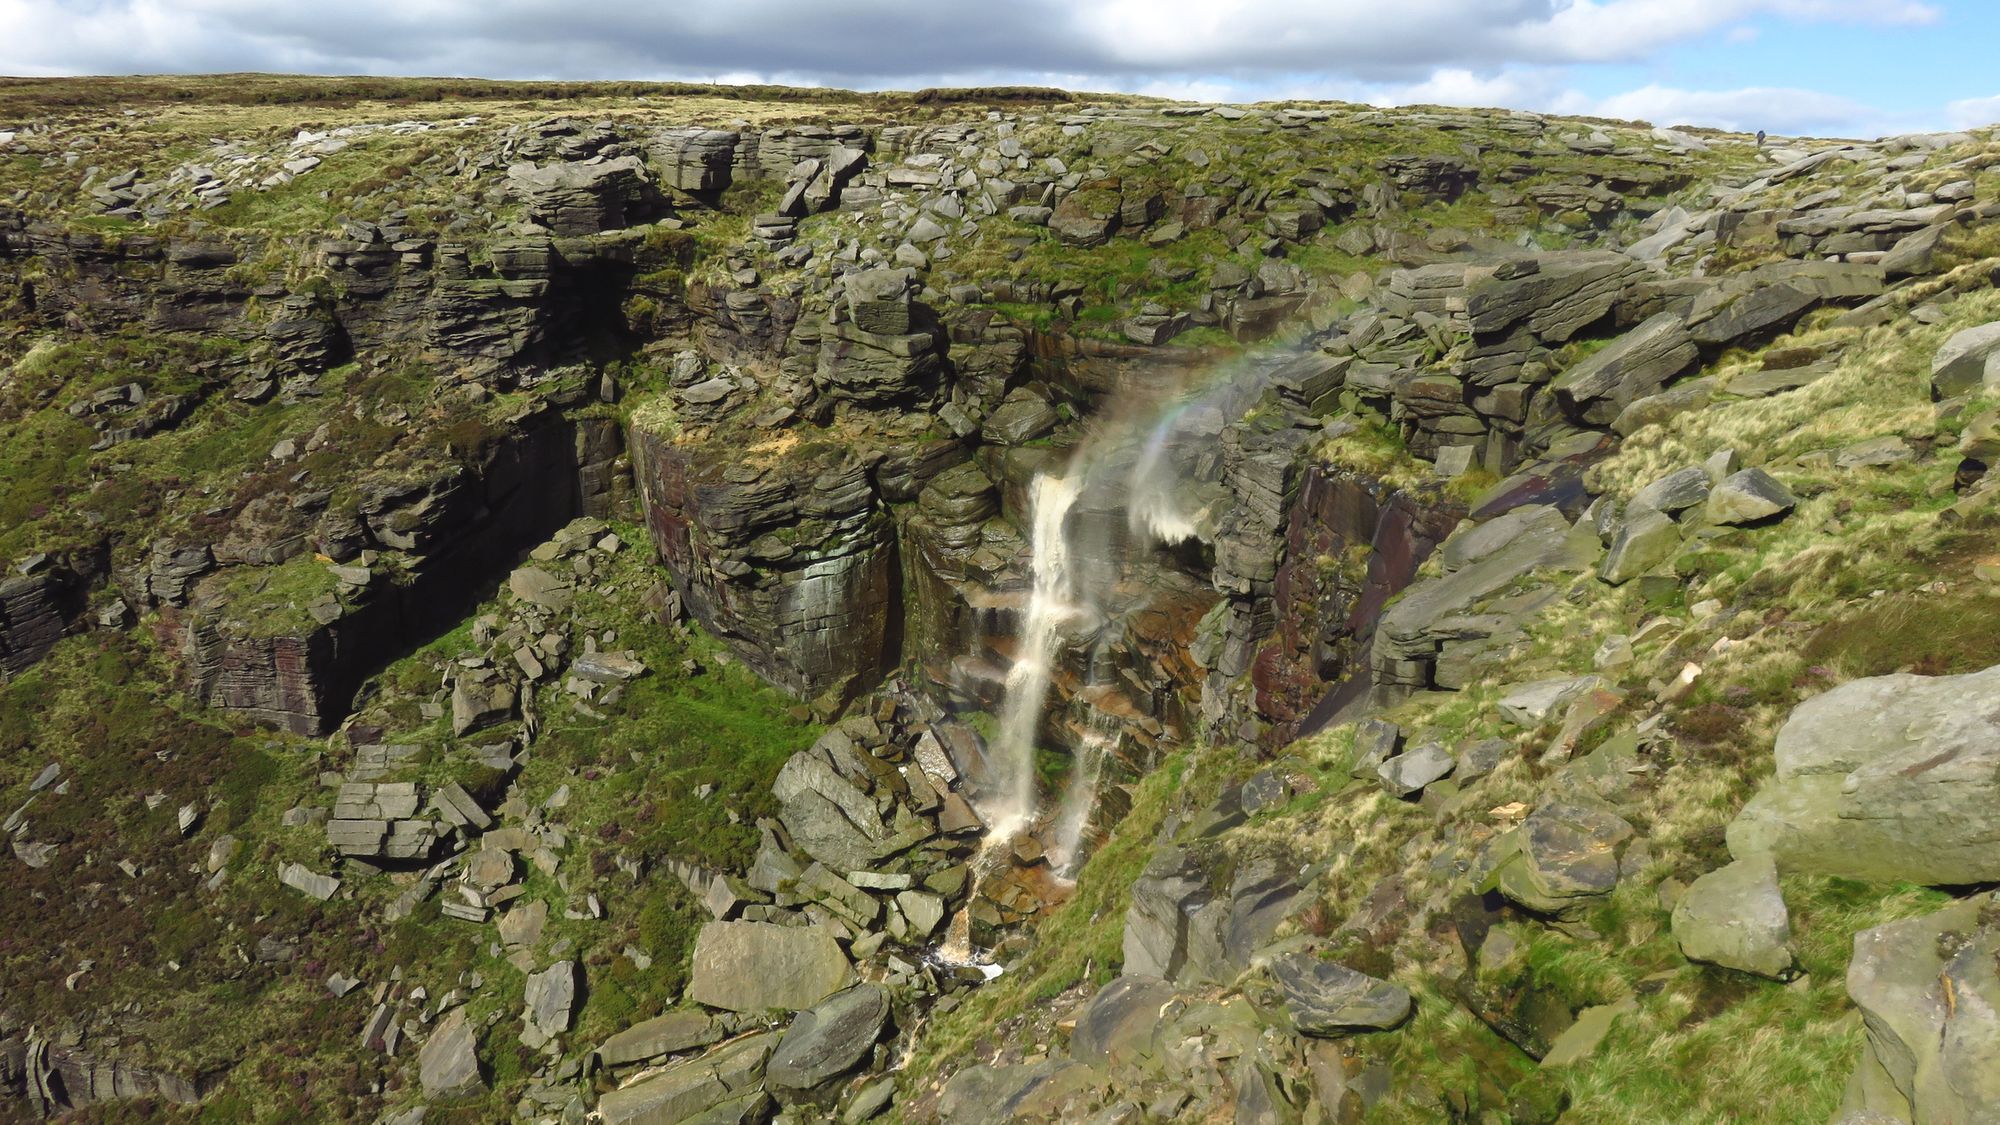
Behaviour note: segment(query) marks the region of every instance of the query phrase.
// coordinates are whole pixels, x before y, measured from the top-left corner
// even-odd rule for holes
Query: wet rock
[[[2000,667],[1961,676],[1931,677],[1900,674],[1850,681],[1797,706],[1775,740],[1776,775],[1745,806],[1728,828],[1729,851],[1738,859],[1770,855],[1781,870],[1930,885],[1966,885],[2000,880],[2000,743],[1992,716],[2000,712]]]
[[[1776,864],[1767,856],[1734,862],[1695,880],[1682,895],[1672,912],[1672,931],[1685,957],[1781,980],[1792,967],[1789,914],[1778,885]]]
[[[853,981],[853,970],[832,936],[819,927],[795,928],[766,923],[717,921],[704,925],[695,944],[688,997],[707,1006],[742,1012],[807,1010]]]
[[[1409,993],[1402,988],[1303,952],[1273,960],[1269,970],[1283,997],[1282,1010],[1289,1025],[1300,1034],[1324,1038],[1364,1031],[1394,1028],[1408,1019],[1414,1007]]]
[[[812,1009],[798,1014],[770,1058],[765,1079],[772,1089],[798,1095],[814,1091],[858,1067],[869,1056],[885,1025],[889,1012],[889,994],[878,985],[862,984],[837,994]]]

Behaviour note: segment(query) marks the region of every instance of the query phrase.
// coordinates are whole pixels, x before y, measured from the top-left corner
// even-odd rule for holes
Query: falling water
[[[1098,803],[1099,784],[1105,759],[1116,748],[1119,738],[1116,721],[1099,711],[1091,726],[1081,736],[1060,808],[1052,826],[1047,856],[1059,881],[1072,882],[1083,859],[1082,841]]]
[[[1027,828],[1035,814],[1035,762],[1037,735],[1059,645],[1060,630],[1080,612],[1074,603],[1075,585],[1065,521],[1081,490],[1081,476],[1061,477],[1042,475],[1032,481],[1030,496],[1032,519],[1031,554],[1032,586],[1029,605],[1013,665],[1007,676],[996,757],[1001,771],[1001,784],[988,818],[991,839],[1004,840]]]
[[[1166,415],[1152,430],[1130,475],[1127,508],[1128,526],[1134,535],[1164,545],[1175,545],[1195,536],[1195,524],[1182,509],[1174,491],[1178,476],[1169,460],[1170,443],[1181,412],[1175,411]]]

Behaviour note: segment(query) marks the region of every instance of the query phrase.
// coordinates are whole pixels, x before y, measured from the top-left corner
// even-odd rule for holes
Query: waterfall
[[[1036,808],[1035,761],[1039,728],[1064,625],[1078,615],[1066,520],[1081,491],[1081,476],[1060,477],[1042,475],[1035,477],[1030,488],[1032,585],[1029,604],[1012,667],[1007,674],[996,756],[1001,773],[1000,785],[987,818],[991,838],[1002,841],[1024,830],[1034,819]]]
[[[1089,728],[1081,736],[1062,802],[1051,829],[1051,841],[1046,851],[1057,879],[1072,882],[1083,861],[1083,836],[1097,807],[1100,780],[1105,759],[1116,747],[1120,737],[1116,721],[1102,712],[1095,712]]]
[[[1167,413],[1151,431],[1129,478],[1127,510],[1128,526],[1135,535],[1163,545],[1175,545],[1195,536],[1195,524],[1182,510],[1175,493],[1178,475],[1168,457],[1180,411]]]

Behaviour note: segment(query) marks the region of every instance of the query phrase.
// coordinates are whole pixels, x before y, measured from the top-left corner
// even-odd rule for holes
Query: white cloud
[[[1916,0],[1394,0],[1016,0],[1012,4],[892,0],[734,0],[715,4],[685,0],[347,0],[337,5],[267,0],[0,0],[0,74],[268,71],[311,73],[453,74],[529,78],[725,78],[877,89],[1020,82],[1136,92],[1206,101],[1281,97],[1513,107],[1792,131],[1858,131],[1880,117],[1852,100],[1808,90],[1689,90],[1654,84],[1601,100],[1576,92],[1578,72],[1603,63],[1646,63],[1684,44],[1754,37],[1760,23],[1857,22],[1917,26],[1939,18],[1938,6]]]
[[[1952,127],[1961,129],[1981,127],[2000,123],[2000,94],[1988,97],[1964,99],[1949,103],[1946,109],[1947,120]]]
[[[1851,99],[1804,89],[1753,87],[1729,90],[1685,90],[1655,84],[1594,101],[1590,112],[1611,118],[1646,120],[1658,125],[1697,124],[1747,132],[1762,129],[1775,134],[1807,134],[1848,131],[1880,116],[1875,110]]]
[[[713,4],[636,0],[582,5],[571,0],[353,0],[337,5],[241,0],[0,0],[0,71],[43,73],[276,69],[595,76],[660,71],[801,73],[827,80],[972,69],[1129,75],[1135,78],[1307,72],[1340,73],[1365,81],[1422,81],[1436,68],[1491,70],[1512,63],[1567,63],[1637,59],[1758,17],[1907,23],[1936,18],[1932,6],[1910,0],[1403,0],[1102,0],[1019,0],[1012,4],[938,3],[934,0],[743,0]]]
[[[1422,81],[1383,88],[1366,99],[1373,105],[1435,104],[1478,107],[1544,107],[1560,97],[1560,75],[1552,69],[1510,69],[1490,74],[1480,74],[1464,68],[1441,68]]]
[[[1689,41],[1720,30],[1735,28],[1757,16],[1773,16],[1801,22],[1833,22],[1890,25],[1923,25],[1936,22],[1943,14],[1935,5],[1911,0],[1577,0],[1558,9],[1545,23],[1516,30],[1525,39],[1515,45],[1524,56],[1566,61],[1615,61],[1647,57],[1672,44]]]

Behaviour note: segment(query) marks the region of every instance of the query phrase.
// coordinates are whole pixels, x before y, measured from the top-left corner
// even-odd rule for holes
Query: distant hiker
[[[1765,146],[1767,134],[1761,129],[1756,132],[1756,143],[1759,150],[1762,150]]]

